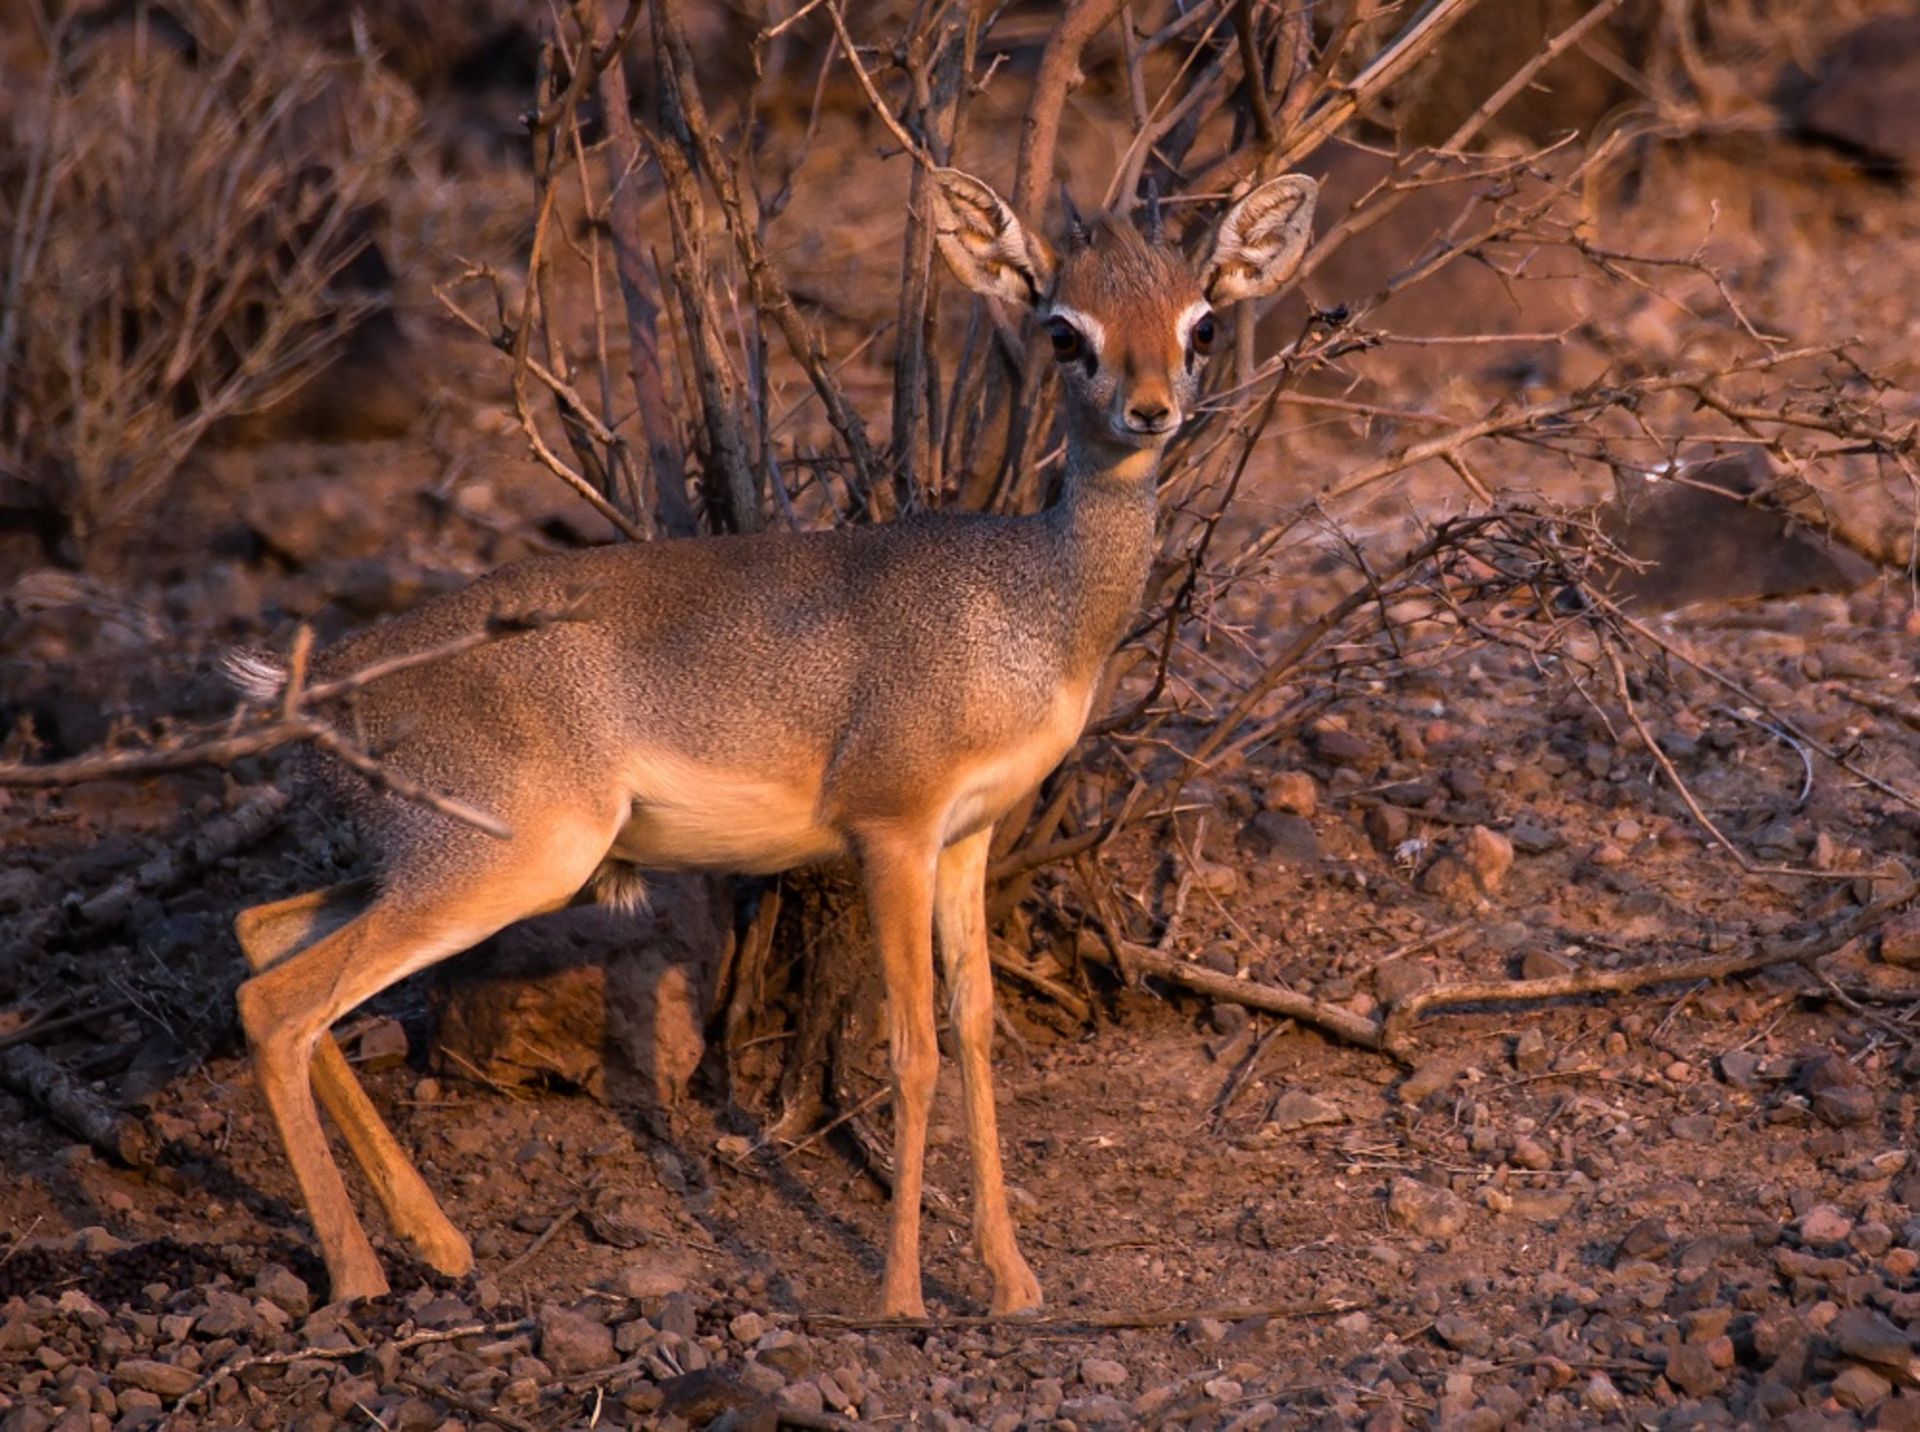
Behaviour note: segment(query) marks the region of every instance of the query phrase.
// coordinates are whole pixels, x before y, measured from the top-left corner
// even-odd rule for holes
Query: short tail
[[[235,692],[246,700],[264,703],[277,698],[286,685],[287,671],[284,665],[269,652],[255,648],[235,647],[224,653],[220,662],[222,675]]]

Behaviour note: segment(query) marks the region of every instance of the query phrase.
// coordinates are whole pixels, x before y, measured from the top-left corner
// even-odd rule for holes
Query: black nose
[[[1129,419],[1137,426],[1144,429],[1157,429],[1169,415],[1170,409],[1166,404],[1152,403],[1132,405],[1128,411]]]

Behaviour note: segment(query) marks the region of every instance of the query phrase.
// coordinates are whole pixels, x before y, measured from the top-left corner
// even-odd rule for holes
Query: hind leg
[[[577,810],[548,808],[514,811],[515,828],[528,833],[501,843],[462,829],[447,832],[416,867],[395,869],[382,892],[348,920],[254,976],[237,992],[240,1014],[254,1057],[256,1076],[306,1203],[329,1273],[334,1299],[377,1297],[388,1291],[387,1281],[353,1208],[319,1122],[312,1081],[314,1053],[333,1021],[390,985],[477,942],[517,919],[562,907],[596,867],[612,837],[614,817],[594,823]],[[421,1206],[432,1201],[420,1184],[423,1199],[410,1203],[400,1216],[412,1227],[426,1222]],[[404,1188],[383,1162],[374,1182]],[[369,1144],[369,1155],[380,1160],[383,1150]]]
[[[352,1157],[365,1174],[394,1232],[411,1244],[430,1265],[447,1276],[463,1276],[474,1267],[470,1244],[449,1219],[355,1077],[331,1033],[322,1033],[316,1042],[312,1071],[313,1086],[320,1104],[344,1138]],[[370,882],[353,882],[244,910],[235,918],[235,931],[250,966],[258,973],[341,928],[367,908],[373,894]]]

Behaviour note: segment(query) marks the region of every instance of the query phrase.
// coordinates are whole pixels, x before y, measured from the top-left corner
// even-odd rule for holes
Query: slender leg
[[[974,1242],[994,1281],[992,1312],[1002,1314],[1036,1310],[1043,1300],[1040,1286],[1018,1249],[1014,1225],[1007,1206],[992,1082],[993,991],[985,919],[984,879],[992,831],[988,828],[949,847],[939,857],[936,872],[934,921],[938,945],[950,988],[950,1014],[959,1049],[973,1186]]]
[[[939,1067],[932,999],[933,984],[931,924],[934,853],[931,841],[890,832],[864,838],[860,844],[869,903],[885,984],[892,1071],[895,1121],[895,1169],[890,1232],[882,1294],[883,1316],[924,1317],[919,1260],[919,1226],[927,1124]]]
[[[596,830],[568,811],[531,809],[513,812],[516,828],[540,834],[499,846],[476,834],[443,840],[418,870],[394,870],[386,890],[358,915],[251,978],[238,991],[239,1012],[253,1052],[256,1076],[302,1192],[328,1268],[334,1299],[377,1297],[388,1291],[385,1276],[353,1209],[319,1122],[311,1078],[317,1042],[339,1017],[402,978],[456,953],[517,919],[563,906],[596,867],[611,837],[612,819]]]
[[[331,1033],[321,1033],[316,1045],[312,1076],[319,1103],[344,1136],[349,1151],[366,1176],[393,1230],[415,1247],[431,1266],[447,1276],[463,1276],[474,1267],[470,1244],[449,1219],[355,1077]],[[252,969],[259,972],[313,944],[359,915],[371,901],[371,886],[357,881],[246,910],[235,919],[236,934]]]

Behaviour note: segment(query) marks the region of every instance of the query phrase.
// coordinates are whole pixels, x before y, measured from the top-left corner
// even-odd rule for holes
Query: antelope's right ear
[[[1051,291],[1055,270],[1055,256],[1043,237],[1026,229],[1009,206],[984,182],[953,168],[932,170],[935,235],[944,258],[957,278],[977,293],[1027,307],[1037,307]]]

